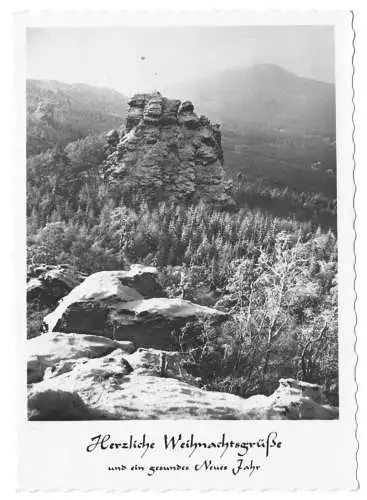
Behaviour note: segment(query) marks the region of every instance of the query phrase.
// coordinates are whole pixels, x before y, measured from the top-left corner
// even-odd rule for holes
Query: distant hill
[[[68,84],[51,80],[27,80],[27,156],[36,154],[58,145],[64,146],[68,143],[92,134],[97,134],[120,126],[127,113],[127,98],[115,91],[107,88],[100,88],[82,84]]]
[[[234,179],[241,173],[251,181],[263,180],[267,185],[282,188],[286,187],[298,191],[320,192],[331,198],[336,198],[335,92],[334,85],[299,77],[275,65],[266,64],[235,69],[176,85],[167,90],[166,95],[184,100],[189,99],[195,103],[196,111],[221,124],[225,175]],[[128,98],[113,90],[81,84],[69,84],[48,80],[27,80],[27,156],[42,152],[58,144],[62,146],[91,134],[98,134],[121,126],[127,116]]]
[[[260,177],[269,184],[280,187],[287,186],[298,191],[322,192],[331,197],[336,197],[335,92],[334,85],[299,77],[275,65],[264,64],[250,67],[239,68],[218,73],[211,76],[175,85],[170,90],[170,94],[179,98],[185,97],[196,103],[196,109],[222,125],[223,147],[227,175],[234,178],[241,173],[254,180]]]
[[[248,67],[233,69],[191,82],[186,82],[174,87],[174,95],[183,95],[197,103],[204,113],[210,113],[211,118],[219,119],[228,127],[240,124],[277,130],[281,129],[285,132],[306,134],[335,135],[335,90],[332,84],[312,80],[299,77],[274,64],[264,64]]]

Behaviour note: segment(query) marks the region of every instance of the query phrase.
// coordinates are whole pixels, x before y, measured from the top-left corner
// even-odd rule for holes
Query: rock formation
[[[227,319],[227,315],[214,309],[198,305],[185,300],[176,298],[172,299],[167,298],[157,281],[157,269],[134,264],[129,271],[105,271],[93,274],[68,294],[60,303],[56,309],[44,318],[48,331],[93,334],[115,339],[132,341],[137,346],[145,347],[172,348],[175,344],[176,339],[172,336],[172,332],[176,332],[188,323],[206,319],[210,320],[213,325],[218,324]]]
[[[134,345],[130,342],[119,342],[99,336],[78,334],[51,333],[28,340],[28,347],[27,377],[29,383],[34,383],[43,380],[46,374],[54,376],[62,372],[71,370],[77,360],[81,360],[100,357],[106,355],[119,348],[124,350],[128,354],[135,351]]]
[[[126,353],[132,347],[94,336],[69,336],[77,342],[68,342],[67,335],[55,333],[49,342],[43,343],[43,338],[51,334],[31,340],[32,368],[28,373],[30,383],[28,406],[30,420],[154,419],[242,419],[246,420],[263,419],[330,419],[338,417],[337,409],[324,405],[321,387],[289,379],[281,379],[279,388],[269,397],[260,395],[244,399],[235,395],[218,392],[210,392],[197,387],[198,381],[184,369],[185,355],[175,352],[141,348],[131,354]],[[52,351],[52,344],[61,346]],[[44,364],[50,368],[44,371]]]
[[[194,202],[200,199],[219,205],[229,205],[233,203],[230,184],[224,181],[223,155],[219,125],[213,124],[204,116],[197,116],[190,101],[181,102],[175,99],[167,99],[158,92],[150,94],[137,94],[130,99],[125,132],[121,135],[116,131],[111,131],[107,136],[106,159],[104,167],[104,177],[109,186],[111,194],[129,200],[132,195],[136,199],[144,199],[153,201],[166,200],[185,202]]]
[[[195,323],[205,319],[221,334],[220,323],[227,319],[227,315],[214,309],[198,305],[182,299],[168,299],[158,281],[157,269],[136,264],[126,271],[105,271],[91,275],[64,297],[54,311],[45,317],[49,332],[28,341],[28,363],[27,367],[29,420],[163,419],[337,419],[337,409],[327,406],[320,386],[290,379],[282,379],[278,389],[270,396],[258,395],[246,399],[230,394],[204,390],[202,379],[195,377],[190,352],[178,352],[172,334],[190,322],[193,338],[188,338],[188,345],[195,345]],[[181,338],[180,346],[185,344]]]
[[[52,307],[56,307],[60,299],[66,295],[83,280],[86,276],[66,266],[39,265],[30,267],[27,274],[27,302],[37,301],[44,306]]]

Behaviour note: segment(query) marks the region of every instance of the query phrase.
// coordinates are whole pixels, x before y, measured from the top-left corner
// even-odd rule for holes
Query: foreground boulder
[[[89,371],[78,374],[73,371],[37,384],[31,390],[29,398],[29,410],[34,419],[47,419],[47,412],[42,416],[42,407],[49,411],[53,406],[53,399],[59,399],[61,391],[71,399],[79,397],[90,414],[97,412],[101,418],[114,419],[207,419],[263,420],[330,419],[338,417],[337,410],[332,408],[320,405],[308,398],[297,397],[273,400],[264,396],[256,396],[246,399],[227,393],[206,391],[176,379],[145,375],[126,374],[122,373],[120,378],[117,374],[102,374]],[[65,419],[73,419],[71,415]]]
[[[78,358],[71,369],[56,375],[46,376],[41,382],[30,385],[28,403],[29,419],[36,420],[155,419],[237,419],[241,420],[276,419],[327,419],[338,418],[337,409],[322,404],[322,396],[319,387],[289,379],[281,380],[279,389],[272,395],[268,397],[260,395],[244,399],[235,395],[218,392],[210,392],[195,386],[197,380],[187,373],[177,352],[167,352],[151,349],[140,349],[132,354],[127,354],[125,350],[118,348],[108,354],[95,359]]]
[[[52,307],[56,307],[60,299],[69,293],[75,287],[81,283],[86,276],[67,266],[62,266],[41,265],[37,266],[31,266],[27,274],[27,302],[37,302],[43,306]]]
[[[80,396],[76,393],[63,391],[46,390],[44,391],[31,393],[28,400],[28,416],[29,420],[44,420],[51,421],[55,420],[59,421],[78,420],[93,420],[95,412],[86,406]],[[105,418],[104,415],[100,415],[101,419]]]
[[[69,333],[89,333],[115,339],[132,341],[136,346],[143,347],[172,348],[177,340],[173,334],[188,323],[203,320],[210,320],[213,325],[218,324],[227,319],[227,315],[214,309],[198,305],[182,299],[171,299],[164,297],[164,293],[158,283],[155,268],[139,266],[132,266],[131,271],[105,271],[91,275],[80,285],[64,298],[55,310],[43,318],[49,332],[54,331]]]
[[[75,362],[80,359],[85,360],[91,358],[98,358],[110,353],[118,348],[123,349],[126,354],[132,353],[135,349],[134,345],[130,342],[119,342],[99,336],[91,335],[56,333],[51,333],[27,340],[28,353],[27,374],[28,383],[34,383],[43,380],[46,372],[50,375],[55,375],[62,372],[69,371],[75,366]]]
[[[275,408],[283,407],[284,415],[288,416],[288,419],[333,419],[338,417],[338,409],[329,405],[325,404],[325,397],[321,387],[316,384],[309,383],[288,378],[289,379],[280,379],[279,386],[275,392],[267,398],[268,402]]]

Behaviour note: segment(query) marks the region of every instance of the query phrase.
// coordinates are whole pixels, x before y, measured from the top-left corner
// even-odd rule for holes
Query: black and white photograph
[[[349,13],[254,14],[219,16],[124,14],[105,13],[82,16],[71,13],[57,19],[45,13],[20,19],[16,52],[20,61],[16,81],[19,103],[19,127],[23,127],[24,155],[19,155],[19,168],[24,170],[25,208],[17,220],[25,222],[26,250],[22,256],[26,274],[18,290],[26,290],[26,323],[19,333],[20,411],[22,484],[32,488],[104,488],[108,479],[108,488],[198,488],[208,479],[215,488],[312,487],[354,484],[355,450],[353,259],[352,40]],[[48,442],[59,451],[49,464]],[[286,473],[291,463],[299,463],[297,471]],[[28,459],[35,446],[36,459]]]
[[[27,262],[29,419],[34,420],[146,419],[338,419],[338,312],[335,88],[334,83],[334,35],[332,26],[231,27],[28,29],[27,42]]]

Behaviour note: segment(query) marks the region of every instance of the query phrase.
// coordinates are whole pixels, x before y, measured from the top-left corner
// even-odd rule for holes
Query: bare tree
[[[302,351],[301,358],[301,365],[303,381],[304,380],[308,382],[312,381],[313,376],[314,364],[314,348],[316,344],[320,342],[326,333],[328,329],[327,323],[325,323],[319,334],[316,338],[310,338],[306,343]]]

